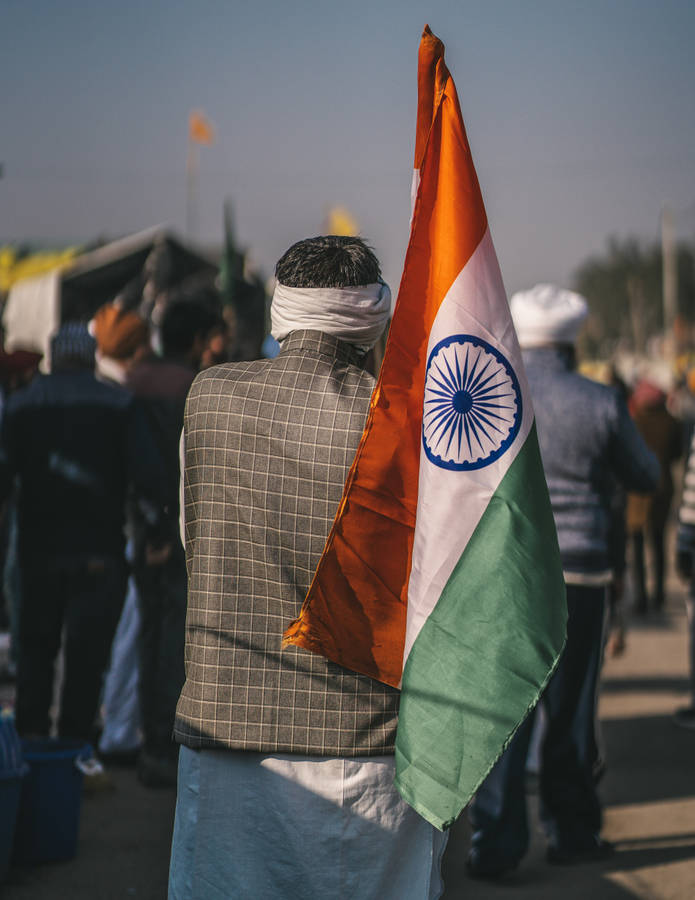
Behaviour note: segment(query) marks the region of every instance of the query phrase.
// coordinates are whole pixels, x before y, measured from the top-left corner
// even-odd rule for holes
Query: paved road
[[[519,869],[503,881],[494,884],[467,880],[463,870],[469,830],[464,816],[452,831],[445,861],[446,900],[463,897],[479,900],[645,900],[695,900],[695,732],[677,728],[670,719],[673,709],[687,701],[685,618],[681,591],[676,585],[670,595],[667,613],[631,626],[625,656],[605,662],[599,710],[608,769],[600,789],[606,808],[604,835],[617,844],[617,854],[609,861],[574,867],[551,867],[544,862],[545,845],[538,823],[536,797],[529,798],[534,823],[532,847]]]
[[[462,897],[478,900],[563,900],[692,900],[695,896],[695,731],[683,731],[672,724],[669,713],[686,698],[686,640],[681,588],[673,584],[666,614],[632,625],[625,656],[606,662],[600,707],[603,736],[609,768],[601,789],[607,807],[605,836],[617,842],[618,853],[608,862],[568,868],[548,866],[543,860],[544,843],[536,825],[531,850],[519,870],[502,883],[491,884],[468,880],[463,869],[469,831],[464,815],[452,831],[445,860],[446,900]],[[131,770],[113,770],[115,790],[84,796],[79,848],[75,861],[11,871],[10,881],[0,888],[2,900],[161,900],[165,899],[168,856],[174,801],[173,790],[155,791],[140,787]],[[530,797],[533,819],[537,823],[535,797]]]

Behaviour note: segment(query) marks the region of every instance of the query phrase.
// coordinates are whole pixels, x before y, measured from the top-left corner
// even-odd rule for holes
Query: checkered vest
[[[392,754],[400,692],[301,649],[280,647],[283,630],[298,615],[325,544],[364,425],[374,381],[360,366],[353,347],[315,330],[292,332],[276,359],[221,365],[199,374],[189,392],[185,420],[184,507],[189,584],[186,635],[186,680],[177,709],[175,737],[186,746],[336,756]]]

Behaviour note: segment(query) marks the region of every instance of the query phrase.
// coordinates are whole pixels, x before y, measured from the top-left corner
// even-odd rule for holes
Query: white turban
[[[510,300],[510,309],[521,348],[529,348],[552,344],[574,344],[581,326],[588,312],[588,304],[584,297],[576,293],[562,289],[550,284],[539,284],[529,290],[515,293]]]
[[[373,347],[385,329],[391,310],[391,293],[387,284],[382,281],[370,285],[339,288],[298,288],[276,283],[271,306],[271,334],[280,343],[290,332],[298,330],[315,330],[330,334],[366,352]]]

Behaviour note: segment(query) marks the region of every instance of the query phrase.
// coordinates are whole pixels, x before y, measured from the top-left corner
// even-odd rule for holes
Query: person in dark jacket
[[[214,311],[194,296],[173,298],[164,311],[160,329],[162,357],[151,354],[134,365],[127,375],[126,384],[140,403],[159,451],[166,494],[166,511],[160,539],[156,546],[147,541],[147,523],[135,508],[133,519],[134,549],[134,572],[140,612],[139,696],[143,736],[143,744],[138,760],[138,778],[151,787],[175,785],[178,747],[172,739],[176,706],[184,680],[184,644],[187,577],[184,551],[179,538],[179,445],[187,393],[197,373],[208,334],[218,321]]]
[[[133,556],[133,543],[129,521],[126,526],[127,540],[125,555],[130,569],[124,604],[112,644],[110,664],[105,677],[101,708],[103,725],[98,744],[99,757],[106,763],[117,765],[134,765],[138,757],[142,736],[139,690],[139,670],[140,616],[136,585],[132,570]],[[150,350],[150,329],[146,322],[134,311],[124,308],[122,304],[126,294],[134,288],[129,285],[112,303],[107,303],[98,310],[88,326],[96,341],[96,376],[99,380],[125,388],[128,373]]]
[[[607,585],[611,577],[608,535],[611,516],[611,491],[616,479],[630,491],[653,491],[659,479],[659,463],[646,446],[617,390],[582,377],[574,371],[574,343],[588,306],[582,296],[549,285],[541,285],[513,296],[510,303],[533,401],[539,441],[557,531],[567,591],[568,616],[567,639],[563,654],[542,698],[548,724],[541,750],[540,789],[541,815],[548,837],[547,860],[552,863],[572,863],[605,857],[613,848],[600,837],[602,814],[594,783],[598,751],[594,728],[596,694],[603,643]],[[528,717],[477,793],[469,812],[474,831],[467,869],[474,877],[495,877],[516,867],[528,848],[524,774],[533,716]]]
[[[97,381],[94,375],[95,342],[83,324],[69,323],[59,330],[51,342],[51,374],[41,375],[10,398],[3,421],[0,466],[0,497],[6,498],[16,477],[19,485],[18,508],[18,552],[22,589],[16,707],[17,728],[21,735],[48,735],[55,662],[65,628],[64,670],[57,728],[60,736],[91,739],[102,681],[125,593],[124,528],[126,493],[131,482],[150,500],[151,527],[155,528],[160,500],[158,459],[144,422],[138,416],[129,393]]]

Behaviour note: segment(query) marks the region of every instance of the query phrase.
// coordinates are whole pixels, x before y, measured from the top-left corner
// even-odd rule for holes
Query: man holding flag
[[[440,835],[458,816],[540,694],[557,663],[564,639],[566,611],[562,570],[528,389],[452,79],[443,61],[443,44],[426,28],[421,41],[413,219],[403,276],[382,370],[369,403],[370,381],[354,367],[384,327],[390,306],[376,263],[353,238],[321,238],[299,243],[280,260],[272,308],[273,334],[283,344],[278,360],[216,367],[198,377],[189,397],[184,434],[186,543],[189,573],[187,679],[178,707],[177,735],[182,747],[169,896],[187,898],[214,883],[218,896],[426,898],[439,896]],[[400,691],[394,785],[417,815],[393,795],[392,773],[398,687]]]
[[[300,617],[287,631],[285,640],[401,689],[396,755],[396,783],[404,799],[438,828],[447,828],[461,812],[549,680],[563,646],[566,618],[565,589],[555,527],[539,451],[530,394],[452,78],[444,64],[443,45],[426,26],[420,46],[418,113],[411,235],[389,338],[364,435],[349,475],[341,505]]]
[[[198,376],[189,393],[184,430],[184,521],[189,578],[186,653],[186,681],[178,704],[175,733],[181,747],[169,894],[171,900],[220,897],[287,898],[353,897],[362,900],[433,900],[441,894],[439,866],[446,839],[402,800],[394,785],[394,745],[399,695],[394,688],[299,648],[282,649],[282,631],[299,611],[324,546],[367,415],[375,379],[362,368],[366,353],[382,334],[391,312],[390,291],[381,279],[377,258],[358,237],[324,236],[299,242],[288,250],[275,268],[278,281],[271,306],[272,334],[282,345],[277,358],[212,367]]]

